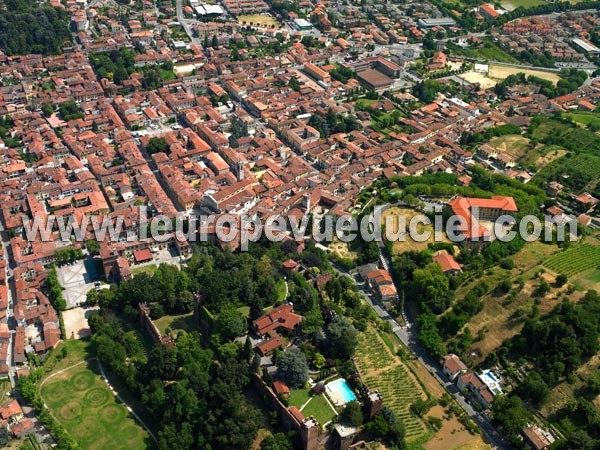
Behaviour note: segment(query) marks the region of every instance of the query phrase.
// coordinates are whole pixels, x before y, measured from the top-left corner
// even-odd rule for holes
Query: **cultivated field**
[[[586,271],[600,268],[600,246],[594,245],[587,243],[582,243],[573,246],[564,251],[555,254],[550,257],[544,262],[544,266],[558,274],[564,274],[571,277]]]
[[[426,399],[427,396],[414,376],[398,357],[392,354],[389,349],[373,327],[369,327],[365,332],[359,334],[359,344],[355,359],[358,369],[365,384],[372,390],[376,390],[382,395],[385,405],[391,408],[405,424],[407,441],[416,440],[428,434],[428,429],[421,419],[410,413],[410,405],[419,399]]]
[[[148,434],[135,420],[128,411],[125,406],[117,401],[114,395],[100,376],[97,363],[93,360],[78,365],[48,378],[42,384],[40,388],[40,395],[54,417],[81,446],[87,450],[122,450],[152,448],[152,440]]]
[[[371,326],[364,332],[359,335],[359,346],[355,357],[355,361],[364,382],[372,390],[377,390],[382,395],[384,404],[392,409],[403,421],[406,427],[406,435],[410,448],[423,448],[427,450],[448,450],[462,447],[472,449],[489,449],[480,436],[469,433],[456,417],[449,413],[447,408],[435,406],[424,416],[442,418],[441,428],[433,433],[422,420],[410,412],[410,405],[419,399],[427,398],[427,393],[438,400],[446,391],[417,359],[402,360],[396,353],[402,348],[399,340],[393,335],[380,334]]]
[[[509,67],[496,65],[490,65],[488,74],[489,78],[503,80],[510,75],[518,73],[523,73],[526,75],[531,75],[539,77],[550,81],[556,85],[560,78],[557,74],[543,71],[529,69]]]

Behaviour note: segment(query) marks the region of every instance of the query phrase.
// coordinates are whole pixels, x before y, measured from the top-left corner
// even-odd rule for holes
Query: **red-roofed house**
[[[145,262],[150,261],[153,259],[152,255],[149,249],[142,249],[134,251],[134,259],[136,263],[141,263]]]
[[[266,334],[272,335],[273,332],[279,329],[283,329],[288,332],[292,332],[301,323],[304,318],[300,315],[294,313],[292,304],[284,304],[275,308],[265,315],[255,320],[252,325],[257,334],[261,336],[268,335]]]
[[[458,262],[457,262],[452,255],[446,253],[442,253],[432,258],[434,262],[438,263],[442,268],[443,273],[453,274],[455,273],[462,272],[462,268]]]
[[[492,221],[503,215],[507,215],[514,216],[518,209],[516,203],[512,197],[504,196],[493,196],[489,199],[475,198],[469,198],[458,196],[451,200],[448,204],[453,214],[463,219],[460,231],[464,238],[461,242],[462,245],[470,245],[476,243],[480,244],[491,239],[491,235],[484,226],[480,224],[479,220],[488,220]]]
[[[467,372],[467,367],[460,359],[457,355],[452,353],[445,356],[443,363],[443,370],[445,374],[449,377],[450,381],[455,381],[458,376],[462,374]]]

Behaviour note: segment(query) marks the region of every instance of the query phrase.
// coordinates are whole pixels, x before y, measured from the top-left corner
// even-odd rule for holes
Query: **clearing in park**
[[[41,397],[54,417],[77,442],[86,450],[123,450],[153,448],[153,442],[151,437],[136,421],[123,404],[119,403],[116,398],[100,375],[98,364],[95,360],[77,365],[49,378],[41,385],[40,392]]]

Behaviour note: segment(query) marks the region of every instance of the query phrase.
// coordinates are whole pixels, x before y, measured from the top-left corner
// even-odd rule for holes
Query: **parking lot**
[[[67,308],[72,308],[78,306],[86,301],[86,296],[88,291],[94,288],[94,282],[101,278],[95,267],[92,258],[80,261],[76,261],[70,265],[65,265],[61,267],[57,267],[57,273],[60,284],[64,288],[63,295],[67,303]]]

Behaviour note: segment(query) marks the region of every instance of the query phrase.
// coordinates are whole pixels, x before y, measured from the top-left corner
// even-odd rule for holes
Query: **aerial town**
[[[262,450],[379,449],[479,449],[600,450],[600,2],[531,0],[470,1],[288,0],[0,0],[0,448],[85,450],[140,449]],[[328,221],[374,221],[382,239],[352,236],[346,226],[322,240]],[[248,242],[235,230],[248,218],[266,223],[264,235]],[[305,236],[269,223],[272,217],[310,224]],[[449,217],[465,225],[453,234]]]

